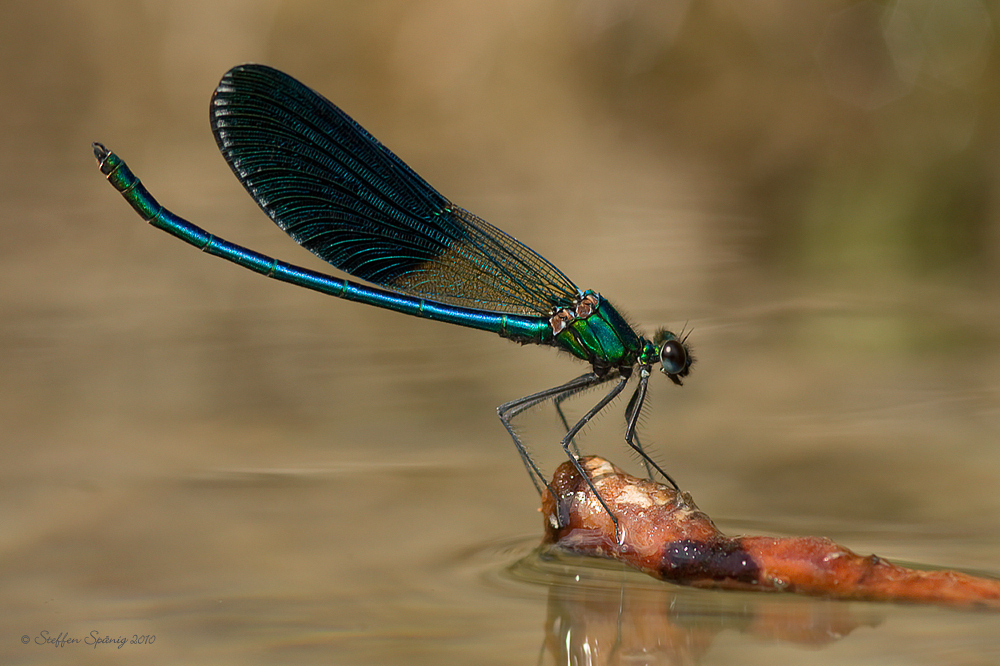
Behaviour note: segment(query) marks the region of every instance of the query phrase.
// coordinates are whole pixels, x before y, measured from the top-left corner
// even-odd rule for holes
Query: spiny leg
[[[570,431],[570,425],[562,409],[562,403],[568,399],[591,387],[587,386],[563,393],[555,397],[553,401],[556,411],[564,427],[565,432]],[[579,447],[574,437],[571,443],[573,453],[579,457],[581,454]],[[617,373],[613,374],[609,374],[604,377],[604,381],[609,381],[617,377]],[[596,386],[597,384],[591,385]]]
[[[626,431],[626,442],[631,444],[628,439],[628,425],[632,421],[632,417],[636,412],[636,405],[638,401],[641,406],[641,401],[644,401],[646,388],[646,384],[642,379],[642,375],[640,370],[640,382],[633,393],[628,403],[625,411]],[[644,451],[636,433],[632,433],[636,444],[631,448],[638,450],[650,480],[654,480],[655,473],[653,464],[650,458]]]
[[[637,433],[635,432],[636,424],[632,418],[637,402],[641,408],[645,398],[649,373],[645,374],[646,380],[641,380],[629,401],[625,413],[625,418],[627,427],[626,440],[630,447],[638,452],[647,471],[648,476],[652,480],[657,472],[676,489],[679,489],[673,479],[662,470],[643,449]],[[552,399],[558,415],[564,426],[566,433],[571,429],[562,409],[562,403],[592,386],[588,386],[564,392]],[[573,453],[579,457],[581,453],[574,437],[571,443]],[[609,381],[617,377],[617,373],[606,376],[605,381]],[[632,436],[630,441],[628,433],[628,425],[631,424]]]
[[[578,432],[599,412],[618,396],[625,387],[629,379],[629,375],[621,375],[620,381],[589,411],[571,428],[561,442],[562,447],[567,456],[576,469],[587,482],[595,496],[612,519],[615,529],[616,540],[621,544],[621,537],[617,518],[607,505],[592,481],[589,474],[583,467],[577,458],[570,450],[570,443]],[[557,499],[553,492],[553,497]]]
[[[635,405],[644,387],[642,383],[636,388],[631,397],[625,410],[626,432],[626,440],[628,443],[627,434],[628,424],[634,411]],[[639,440],[637,434],[634,434],[635,446],[631,447],[638,450],[650,480],[654,480],[654,469],[650,459],[645,453]]]
[[[580,376],[562,385],[541,391],[500,405],[497,409],[498,416],[510,435],[527,470],[532,481],[541,496],[543,488],[548,489],[554,499],[558,500],[547,481],[540,471],[512,426],[511,420],[521,413],[549,399],[556,399],[564,393],[572,394],[578,391],[601,383],[608,380],[592,372]]]
[[[667,474],[656,463],[644,450],[635,432],[640,412],[645,400],[650,370],[650,366],[641,366],[640,371],[640,381],[626,409],[627,424],[625,436],[626,443],[641,456],[651,479],[653,479],[653,473],[654,469],[668,482],[672,485],[675,490],[680,491],[678,484]]]
[[[564,431],[568,432],[570,426],[561,407],[563,401],[564,401],[573,395],[568,393],[559,396],[553,400],[553,403],[557,413],[564,427]],[[574,440],[571,444],[574,453],[578,456],[581,456],[580,451],[578,446]]]

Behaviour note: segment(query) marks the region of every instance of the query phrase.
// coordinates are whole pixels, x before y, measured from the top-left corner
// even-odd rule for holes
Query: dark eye
[[[688,364],[688,354],[683,344],[677,340],[668,340],[662,346],[660,352],[660,359],[663,372],[669,375],[678,375],[682,376],[686,375]]]

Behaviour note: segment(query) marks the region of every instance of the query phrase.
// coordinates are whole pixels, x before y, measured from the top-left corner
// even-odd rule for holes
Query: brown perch
[[[685,585],[710,588],[791,592],[841,599],[933,603],[1000,610],[1000,580],[976,577],[955,571],[920,571],[895,565],[874,555],[863,557],[822,537],[799,537],[781,538],[754,536],[726,537],[695,505],[690,495],[645,479],[630,476],[600,457],[588,457],[580,459],[607,505],[618,519],[622,543],[616,543],[614,524],[585,481],[568,461],[558,468],[551,484],[560,499],[558,508],[551,494],[544,494],[542,508],[545,518],[545,542],[572,552],[617,560],[659,579]]]

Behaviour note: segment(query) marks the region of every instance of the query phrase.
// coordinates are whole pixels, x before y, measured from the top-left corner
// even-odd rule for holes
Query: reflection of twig
[[[615,586],[610,578],[597,583],[592,578],[582,584],[554,584],[550,586],[544,653],[550,654],[552,664],[628,665],[633,664],[695,664],[700,662],[720,633],[730,631],[795,645],[819,647],[844,639],[857,627],[876,627],[882,620],[869,606],[863,613],[854,605],[842,604],[827,600],[778,598],[774,595],[759,595],[753,600],[744,595],[711,595],[700,597],[675,586],[644,586],[619,580]]]
[[[920,571],[897,566],[873,555],[865,558],[824,538],[728,537],[719,532],[707,515],[698,510],[690,496],[651,481],[631,477],[601,458],[592,457],[581,460],[602,498],[618,519],[622,543],[616,543],[614,524],[589,487],[570,463],[563,464],[555,473],[552,486],[559,498],[559,508],[549,492],[544,495],[543,508],[546,518],[546,541],[571,551],[619,560],[657,578],[685,585],[748,590],[785,591],[835,598],[935,603],[1000,610],[1000,581],[949,571]],[[556,516],[562,516],[566,524],[560,525]]]

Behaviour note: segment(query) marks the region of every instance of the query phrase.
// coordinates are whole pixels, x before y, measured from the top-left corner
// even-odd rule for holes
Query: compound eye
[[[685,375],[689,364],[688,353],[683,344],[677,339],[665,341],[659,353],[663,372],[669,375]]]

